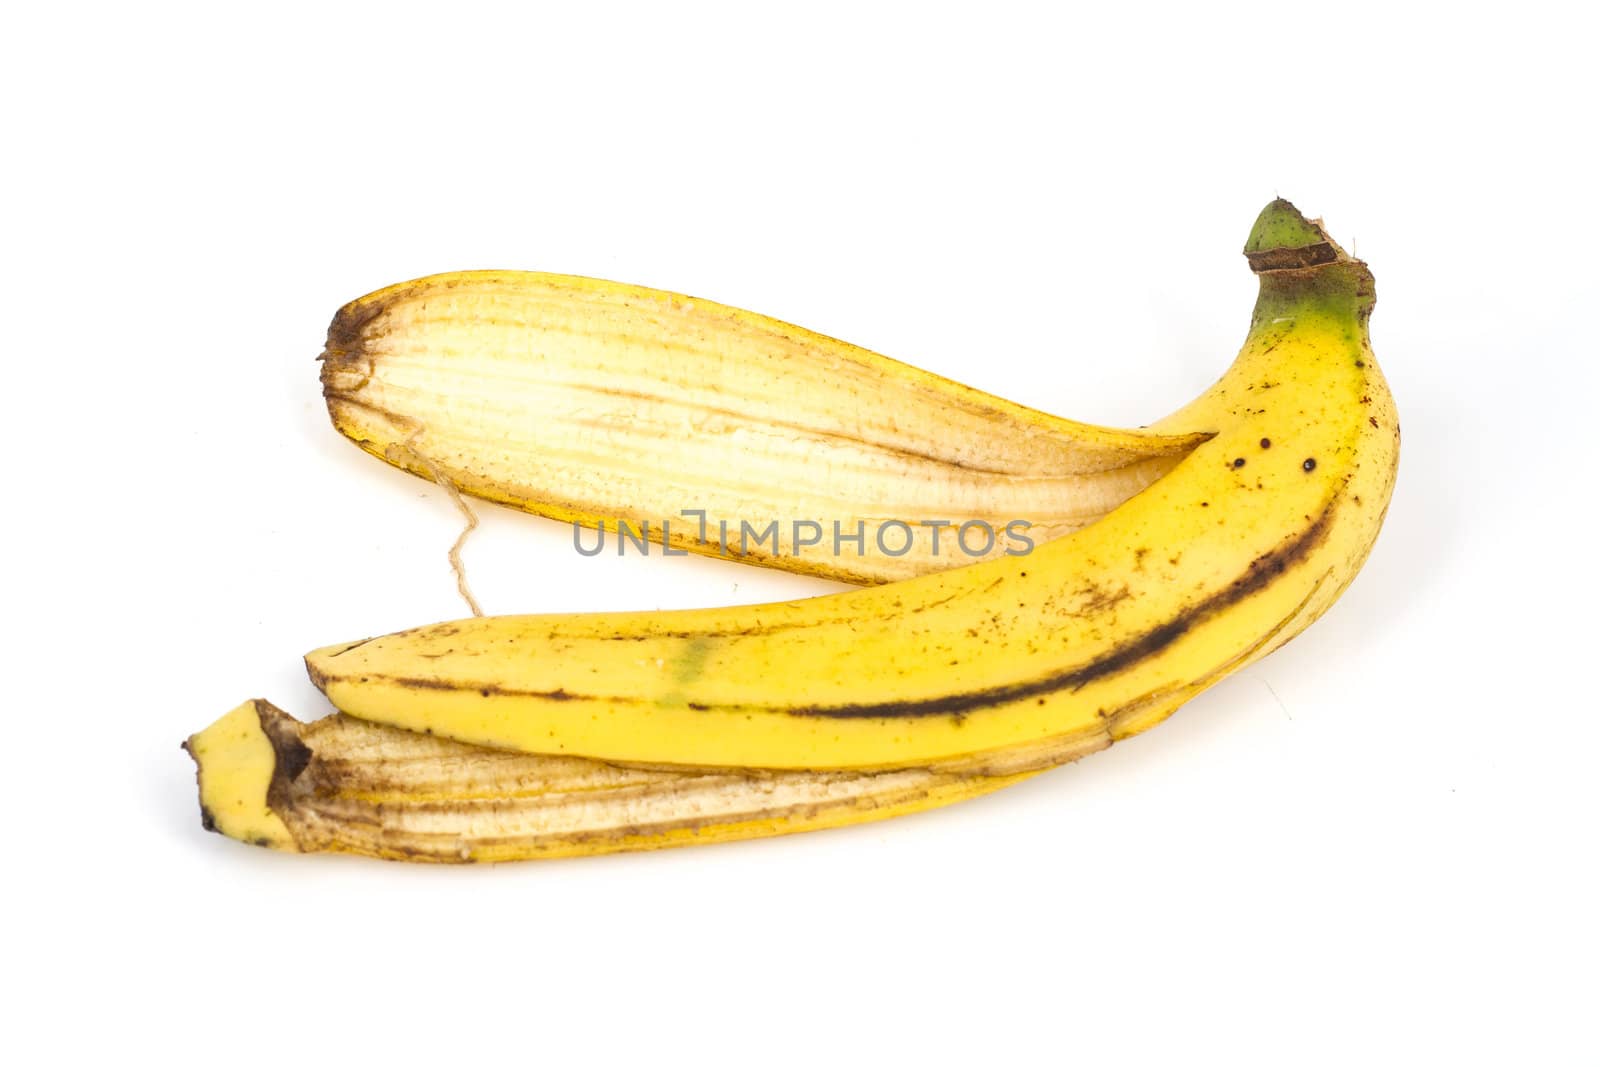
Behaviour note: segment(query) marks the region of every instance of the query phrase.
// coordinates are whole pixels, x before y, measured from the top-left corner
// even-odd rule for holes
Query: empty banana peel
[[[474,275],[414,302],[402,285],[337,321],[324,374],[335,419],[360,419],[363,445],[476,492],[564,518],[575,499],[545,493],[566,475],[535,471],[529,460],[546,439],[519,438],[496,398],[525,389],[596,470],[585,509],[635,479],[656,490],[673,472],[630,465],[618,416],[589,424],[563,414],[572,394],[630,387],[647,411],[707,411],[712,394],[676,378],[646,339],[651,328],[734,395],[739,449],[721,449],[714,478],[672,483],[649,507],[681,506],[681,492],[739,485],[727,498],[734,519],[830,505],[846,516],[891,516],[869,492],[912,507],[920,490],[953,507],[954,471],[979,480],[970,501],[1018,504],[1018,479],[1054,479],[1046,499],[1098,500],[1099,518],[1030,549],[951,569],[929,551],[829,569],[815,558],[798,567],[885,585],[785,604],[692,611],[468,619],[320,649],[305,657],[313,680],[345,715],[304,727],[261,702],[249,702],[191,741],[209,821],[230,836],[298,850],[332,849],[406,858],[525,858],[753,836],[859,821],[945,803],[1074,759],[1156,724],[1196,693],[1290,639],[1328,608],[1361,567],[1382,523],[1398,463],[1398,419],[1367,340],[1372,275],[1284,200],[1264,210],[1245,249],[1262,289],[1242,352],[1215,387],[1141,436],[1065,423],[746,313],[697,304],[674,315],[634,306],[641,290],[541,276]],[[798,434],[815,464],[856,474],[816,497],[810,481],[789,501],[774,482],[748,513],[750,469],[803,468],[788,447]],[[573,351],[545,368],[584,385],[547,387],[523,364],[562,343]],[[975,426],[927,466],[931,430]],[[786,396],[802,414],[766,437],[745,430],[781,417]],[[449,367],[501,363],[478,387]],[[480,442],[497,431],[512,443],[498,460]],[[696,313],[726,324],[723,333],[685,326]],[[916,452],[921,474],[883,464]],[[604,506],[577,512],[582,522],[608,522]],[[1134,466],[1155,477],[1126,494]]]
[[[592,760],[499,752],[338,715],[302,725],[264,700],[248,701],[185,743],[198,765],[202,818],[206,827],[247,842],[280,850],[345,852],[382,858],[447,863],[562,857],[761,837],[863,822],[918,811],[1003,787],[1020,777],[944,774],[917,768],[874,774],[838,772],[768,774],[736,770],[690,772],[616,766]]]
[[[885,582],[1005,554],[1089,525],[1172,469],[1204,436],[1107,429],[1055,418],[799,327],[715,303],[616,282],[527,272],[483,271],[439,275],[390,287],[345,305],[330,326],[321,376],[332,423],[363,449],[409,471],[492,502],[677,549],[724,556],[857,584]]]

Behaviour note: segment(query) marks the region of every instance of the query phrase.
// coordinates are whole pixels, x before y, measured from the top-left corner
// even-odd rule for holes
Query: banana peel
[[[334,318],[321,359],[324,396],[333,425],[368,453],[453,490],[610,534],[619,549],[656,543],[671,551],[718,555],[855,584],[883,583],[1021,551],[1094,522],[1168,472],[1204,438],[1196,434],[1107,429],[1056,418],[796,326],[711,302],[611,281],[516,271],[474,271],[432,276],[381,290],[345,305]]]
[[[699,772],[613,765],[594,760],[496,751],[335,714],[305,725],[263,700],[247,701],[185,744],[198,763],[203,824],[233,838],[282,851],[328,851],[423,862],[486,862],[599,854],[753,838],[859,823],[931,808],[994,790],[1026,776],[961,775],[917,768],[879,774],[828,772],[770,774],[735,768]]]
[[[956,470],[1010,476],[1041,437],[1060,456],[1097,457],[1051,499],[1098,500],[1105,513],[1031,550],[952,568],[923,551],[911,578],[882,561],[846,570],[854,581],[891,583],[793,603],[682,612],[474,618],[324,648],[305,657],[312,679],[343,714],[306,726],[255,700],[192,739],[207,822],[228,835],[278,848],[445,860],[534,858],[776,834],[914,811],[986,791],[1085,755],[1156,724],[1196,693],[1290,639],[1327,609],[1358,572],[1380,529],[1398,466],[1399,421],[1366,334],[1374,297],[1371,273],[1284,200],[1264,210],[1244,250],[1262,288],[1243,349],[1221,381],[1186,408],[1131,437],[1052,420],[854,349],[847,354],[871,382],[914,382],[900,402],[927,426],[947,427],[980,410],[988,429],[976,452],[941,457],[918,485],[946,486]],[[366,385],[336,380],[329,411],[424,349],[430,371],[411,385],[413,405],[439,364],[433,335],[441,315],[472,334],[470,301],[443,314],[373,315],[360,321],[389,346],[381,357],[336,319],[323,379],[352,372],[358,347]],[[600,475],[581,509],[526,489],[547,476],[512,478],[465,450],[444,475],[470,492],[603,526],[598,502],[640,472],[623,469],[627,450],[587,444]],[[457,382],[447,407],[395,418],[401,392],[385,377],[388,401],[370,406],[363,444],[401,461],[426,443],[471,435],[482,406]],[[647,361],[641,322],[603,303],[571,308],[562,329],[626,339],[594,348],[659,399],[660,366]],[[1142,441],[1161,474],[1128,496],[1108,491]],[[536,316],[497,275],[493,323],[546,321],[548,300]],[[898,414],[872,428],[827,429],[853,450],[858,431],[883,455]],[[761,373],[741,385],[741,418],[761,418]],[[792,394],[804,351],[794,350],[768,388]],[[794,332],[822,363],[840,365],[840,350]],[[814,430],[838,395],[802,409]],[[727,337],[710,346],[730,361],[738,363],[739,345]],[[452,453],[445,448],[417,465],[436,474]],[[770,371],[776,358],[752,340],[752,360]],[[874,502],[845,499],[841,515],[857,515]],[[740,329],[772,322],[731,313]]]

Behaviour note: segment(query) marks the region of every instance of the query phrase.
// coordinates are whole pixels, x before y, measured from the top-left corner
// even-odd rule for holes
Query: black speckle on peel
[[[1305,472],[1309,473],[1315,470],[1317,463],[1314,458],[1308,458],[1303,462],[1302,467]]]
[[[1264,437],[1259,442],[1261,448],[1265,450],[1271,448],[1271,439]]]
[[[1247,461],[1242,457],[1237,457],[1232,462],[1232,467],[1236,469],[1243,467]]]

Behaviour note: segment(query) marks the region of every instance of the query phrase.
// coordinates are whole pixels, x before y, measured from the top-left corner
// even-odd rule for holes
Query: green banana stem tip
[[[1280,198],[1270,203],[1259,215],[1252,229],[1244,249],[1252,270],[1259,274],[1278,270],[1297,270],[1342,260],[1347,257],[1330,238],[1317,220],[1309,220],[1288,200]]]

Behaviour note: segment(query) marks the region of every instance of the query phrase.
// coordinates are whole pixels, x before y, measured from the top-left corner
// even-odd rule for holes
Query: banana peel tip
[[[276,742],[268,729],[276,718],[289,718],[266,700],[247,700],[183,743],[183,747],[196,762],[202,827],[248,843],[286,851],[299,851],[285,822],[272,809],[269,798],[273,782],[281,775],[295,773],[279,755],[284,742]]]

